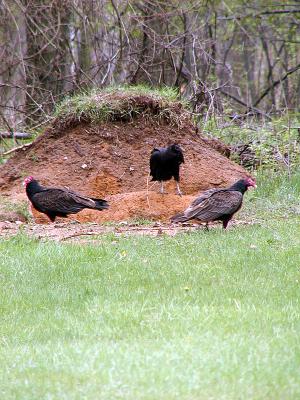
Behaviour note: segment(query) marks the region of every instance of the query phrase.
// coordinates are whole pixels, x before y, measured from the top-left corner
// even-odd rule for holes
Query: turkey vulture
[[[151,153],[150,160],[150,174],[152,177],[152,181],[161,181],[161,187],[160,191],[162,194],[164,193],[163,182],[169,180],[174,177],[176,184],[176,191],[178,195],[182,195],[179,185],[179,172],[180,164],[185,162],[184,161],[183,153],[178,144],[173,144],[166,148],[154,148]]]
[[[50,188],[42,186],[31,176],[24,179],[24,184],[26,188],[26,193],[34,208],[38,211],[47,215],[52,222],[54,222],[56,217],[66,217],[70,214],[75,214],[85,208],[100,210],[107,209],[109,204],[105,200],[86,197],[65,188]]]
[[[184,222],[193,219],[195,219],[206,223],[206,227],[208,230],[208,222],[219,220],[223,222],[223,228],[226,229],[228,223],[235,213],[241,208],[244,194],[247,191],[248,187],[256,187],[256,184],[254,180],[250,178],[246,178],[238,181],[228,188],[222,189],[217,188],[208,190],[194,200],[188,208],[182,213],[176,215],[171,218],[171,222]]]

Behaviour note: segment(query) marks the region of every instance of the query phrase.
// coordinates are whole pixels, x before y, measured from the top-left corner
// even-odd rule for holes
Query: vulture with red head
[[[208,190],[194,200],[185,211],[174,216],[170,220],[175,223],[184,222],[194,219],[206,223],[206,227],[208,227],[208,223],[214,221],[222,221],[224,230],[228,224],[228,223],[236,212],[241,208],[243,200],[243,196],[249,187],[256,187],[256,184],[254,180],[250,178],[246,178],[238,181],[228,188],[222,188],[224,189],[217,188]]]
[[[26,193],[34,208],[38,211],[47,215],[53,223],[57,217],[66,217],[70,214],[75,214],[84,209],[85,208],[98,210],[100,211],[108,208],[108,204],[104,199],[89,198],[72,191],[65,188],[45,187],[40,185],[39,182],[30,176],[23,181],[26,188]]]

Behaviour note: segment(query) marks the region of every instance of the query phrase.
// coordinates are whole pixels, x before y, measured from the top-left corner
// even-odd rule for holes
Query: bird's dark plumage
[[[24,181],[26,188],[26,193],[34,208],[38,211],[45,214],[54,222],[56,217],[66,217],[70,214],[75,214],[85,208],[100,210],[107,209],[109,204],[105,200],[86,197],[65,188],[49,188],[41,186],[33,177],[27,177]]]
[[[182,213],[176,215],[171,218],[171,222],[185,222],[192,219],[196,219],[202,222],[209,222],[218,220],[223,222],[223,227],[226,229],[228,223],[235,213],[241,208],[244,194],[250,186],[256,186],[255,181],[250,178],[238,180],[234,185],[226,189],[211,189],[205,192],[194,200],[188,208]]]
[[[179,183],[180,177],[179,172],[181,163],[184,163],[184,159],[182,151],[178,144],[174,144],[166,148],[156,148],[152,150],[150,158],[150,174],[152,177],[152,181],[159,181],[161,182],[169,180],[173,177],[177,183]],[[177,185],[177,190],[181,191]]]

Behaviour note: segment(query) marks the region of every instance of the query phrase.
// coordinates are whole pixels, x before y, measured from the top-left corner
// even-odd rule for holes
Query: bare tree
[[[0,52],[1,56],[0,79],[0,126],[14,130],[26,127],[36,128],[49,118],[55,106],[64,96],[90,88],[122,83],[176,86],[183,95],[193,99],[194,110],[207,116],[223,110],[222,101],[230,101],[238,113],[266,115],[286,107],[298,109],[300,99],[300,81],[299,74],[300,56],[299,41],[300,19],[300,6],[298,2],[273,0],[272,5],[263,1],[236,1],[188,0],[184,2],[160,0],[0,0]]]

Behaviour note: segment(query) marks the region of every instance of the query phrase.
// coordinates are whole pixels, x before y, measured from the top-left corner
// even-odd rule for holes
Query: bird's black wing
[[[180,151],[177,156],[177,161],[178,159],[179,164],[184,163],[184,158],[183,153],[184,152]]]
[[[154,178],[155,178],[157,173],[157,169],[160,164],[161,158],[161,153],[159,149],[156,148],[152,150],[150,158],[150,175]]]
[[[194,208],[205,201],[207,199],[213,194],[223,189],[213,188],[215,189],[211,189],[207,190],[200,195],[199,197],[195,198],[188,208]]]
[[[76,193],[65,189],[55,188],[49,188],[35,194],[32,199],[33,205],[35,206],[43,212],[54,213],[61,213],[63,214],[76,213],[85,208],[95,208],[96,204],[94,200],[88,198],[80,195]]]

